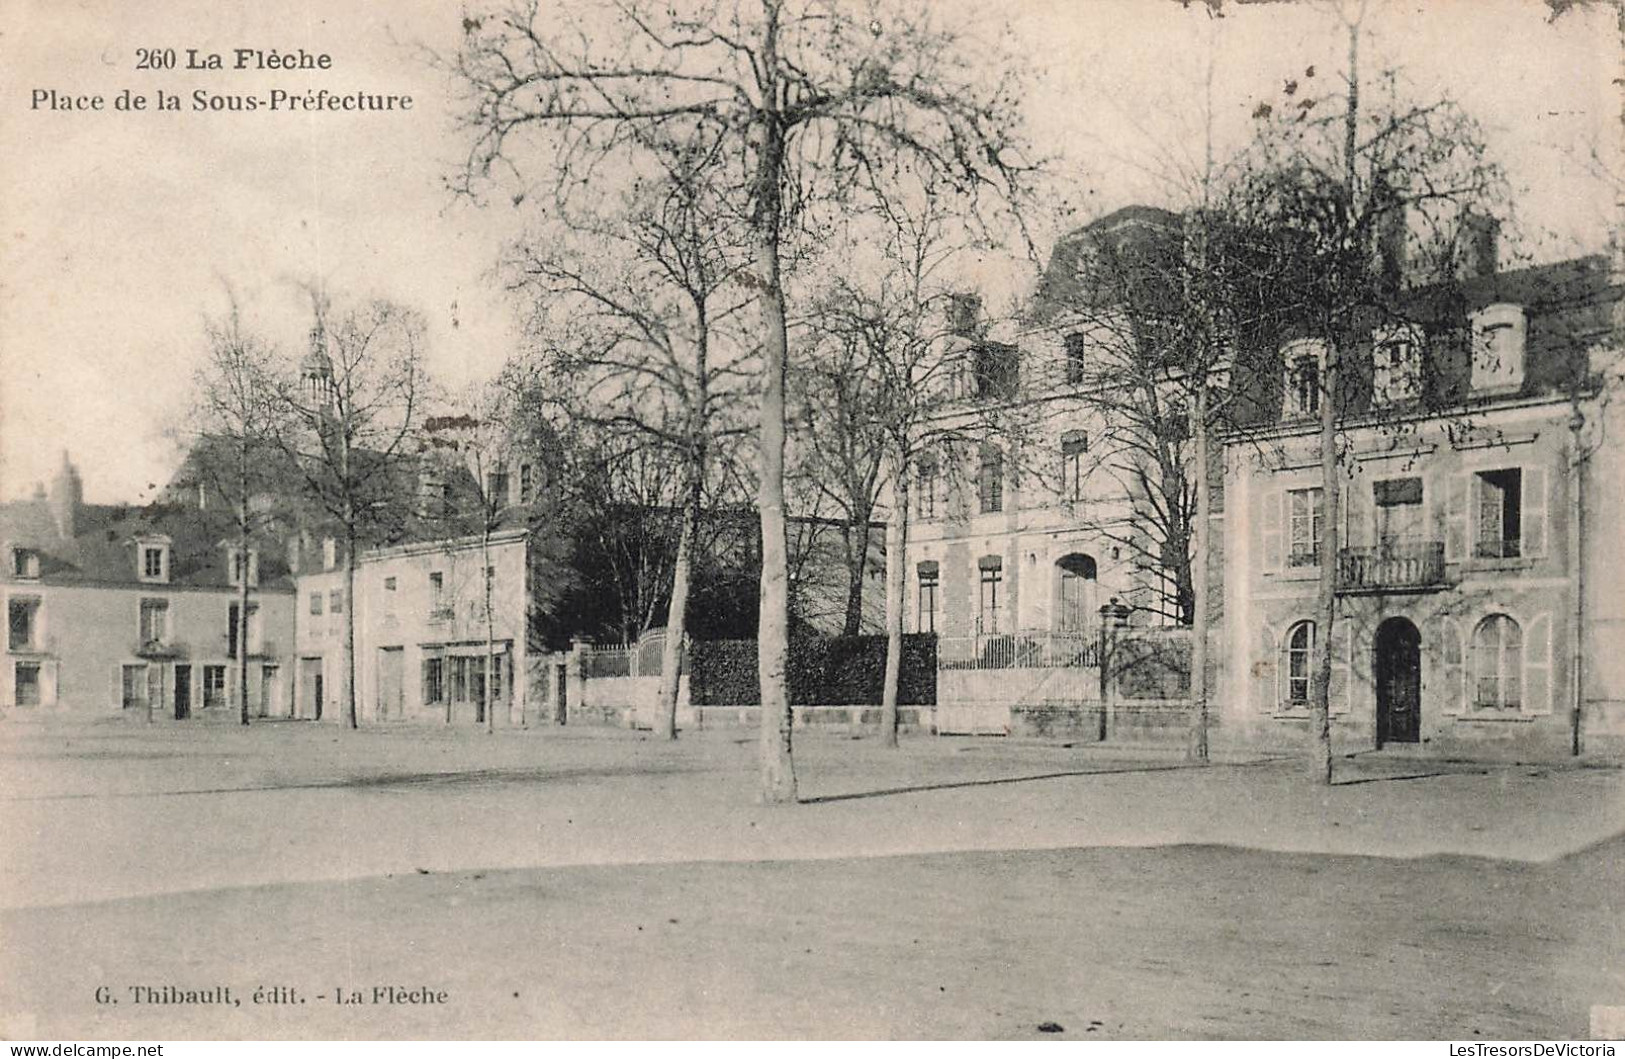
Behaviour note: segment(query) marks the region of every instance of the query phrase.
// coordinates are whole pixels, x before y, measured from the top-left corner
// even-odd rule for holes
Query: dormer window
[[[33,580],[39,578],[39,553],[31,548],[13,548],[12,553],[12,571],[15,578],[23,580]]]
[[[1474,314],[1472,321],[1472,385],[1475,390],[1517,389],[1523,382],[1527,322],[1523,308],[1518,305],[1501,303],[1489,306]]]
[[[1419,328],[1411,324],[1381,329],[1373,335],[1373,401],[1379,405],[1396,405],[1416,400],[1421,396],[1423,336]]]
[[[149,540],[136,541],[137,573],[139,581],[150,583],[167,583],[170,578],[170,546],[167,540]]]
[[[238,548],[232,547],[227,549],[227,567],[229,585],[241,586],[244,566],[242,553]],[[247,552],[247,574],[249,587],[256,587],[258,583],[258,550],[250,548]]]
[[[1322,369],[1325,358],[1325,344],[1317,340],[1301,339],[1290,343],[1283,348],[1282,359],[1285,368],[1283,413],[1288,417],[1308,417],[1318,415],[1322,393]]]

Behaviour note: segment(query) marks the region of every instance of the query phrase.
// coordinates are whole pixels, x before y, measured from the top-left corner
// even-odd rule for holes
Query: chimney
[[[63,541],[75,538],[78,509],[83,505],[83,486],[79,473],[70,460],[68,452],[64,448],[60,466],[51,484],[48,502],[53,519]]]
[[[976,337],[981,308],[981,298],[973,293],[957,293],[950,296],[950,304],[948,312],[950,331],[955,337],[972,338]]]
[[[1490,216],[1468,211],[1461,218],[1457,243],[1458,263],[1458,279],[1468,280],[1493,276],[1498,269],[1498,253],[1499,221]]]
[[[1375,244],[1378,272],[1385,286],[1392,290],[1404,286],[1407,277],[1408,265],[1408,219],[1404,203],[1390,187],[1383,183],[1376,190],[1373,197]]]

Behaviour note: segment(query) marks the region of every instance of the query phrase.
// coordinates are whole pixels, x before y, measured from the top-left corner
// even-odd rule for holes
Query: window
[[[142,645],[166,643],[168,626],[168,601],[161,599],[142,599],[139,606],[139,640]]]
[[[37,579],[39,575],[39,555],[35,550],[26,548],[15,548],[12,552],[12,562],[13,576],[20,579]]]
[[[1077,384],[1084,380],[1087,367],[1087,358],[1088,341],[1084,334],[1075,332],[1065,336],[1065,379],[1068,384]]]
[[[342,613],[344,609],[344,591],[340,587],[330,590],[328,604],[329,613],[335,615]]]
[[[928,561],[919,563],[917,568],[918,588],[916,615],[916,631],[922,633],[932,633],[936,631],[936,617],[939,586],[939,571],[937,562]]]
[[[1301,622],[1291,627],[1286,641],[1285,662],[1285,688],[1286,696],[1283,705],[1290,707],[1307,705],[1310,697],[1310,670],[1314,650],[1316,629],[1313,622]]]
[[[228,553],[228,561],[229,583],[234,586],[240,585],[243,574],[243,563],[242,554],[238,548],[229,548]],[[249,549],[247,553],[247,573],[249,586],[255,586],[258,582],[258,561],[257,550]]]
[[[1376,511],[1376,534],[1379,547],[1387,549],[1420,541],[1424,528],[1423,489],[1422,478],[1408,478],[1377,481],[1373,483],[1373,494]]]
[[[974,349],[972,362],[974,394],[980,400],[1012,399],[1017,396],[1019,389],[1019,361],[1017,347],[999,343],[984,343]]]
[[[383,582],[384,600],[384,610],[387,615],[395,615],[396,609],[397,577],[391,576],[385,578]]]
[[[15,702],[17,706],[38,706],[41,701],[40,664],[33,662],[19,662],[15,664],[14,674]]]
[[[467,667],[468,659],[460,656],[455,656],[449,659],[449,689],[448,696],[451,701],[456,702],[466,701],[467,695]]]
[[[1321,395],[1321,369],[1324,359],[1324,348],[1321,342],[1311,340],[1300,340],[1288,345],[1283,351],[1283,360],[1286,368],[1284,414],[1289,417],[1303,417],[1318,415]]]
[[[1522,474],[1519,468],[1479,472],[1474,480],[1477,527],[1475,555],[1485,558],[1517,558],[1521,553],[1522,494]]]
[[[228,616],[228,643],[227,654],[230,659],[238,658],[238,646],[242,633],[240,629],[240,615],[238,603],[233,602],[229,605]],[[258,651],[260,626],[258,619],[259,607],[257,603],[249,603],[247,612],[249,617],[247,630],[248,652],[251,656]]]
[[[938,463],[934,456],[923,456],[916,462],[915,507],[916,517],[921,520],[937,518],[940,475]]]
[[[980,513],[994,513],[1002,511],[1003,493],[1003,454],[996,445],[984,444],[981,449],[978,482]]]
[[[140,580],[150,582],[163,582],[168,580],[168,570],[167,566],[168,552],[167,546],[162,544],[144,544],[139,546],[139,566]]]
[[[986,556],[979,561],[980,581],[978,635],[994,635],[1000,633],[1000,614],[1002,587],[1002,560],[996,556]]]
[[[32,650],[38,645],[36,640],[39,610],[41,602],[38,598],[26,597],[12,597],[8,603],[8,649],[13,650]]]
[[[323,564],[325,570],[332,570],[337,564],[337,544],[334,538],[324,538],[322,543],[323,553]]]
[[[444,659],[440,657],[428,657],[424,661],[423,700],[425,704],[434,704],[444,702]]]
[[[1520,709],[1523,678],[1523,631],[1514,619],[1504,614],[1494,614],[1485,618],[1475,629],[1472,645],[1474,704],[1481,708]]]
[[[310,594],[308,610],[310,615],[315,616],[320,616],[324,613],[323,602],[323,596],[321,592],[314,592]]]
[[[1064,499],[1073,501],[1082,500],[1085,474],[1084,467],[1084,457],[1088,449],[1088,438],[1086,432],[1074,431],[1062,435],[1062,495]]]
[[[521,465],[519,471],[519,503],[523,505],[531,503],[533,498],[533,487],[532,466],[527,463]]]
[[[1323,489],[1317,488],[1290,490],[1288,495],[1289,548],[1287,565],[1297,567],[1318,565],[1320,548],[1323,537]]]
[[[505,506],[508,499],[508,492],[509,476],[505,468],[500,467],[487,474],[486,485],[486,500],[489,507],[498,508]]]
[[[1522,384],[1524,373],[1524,358],[1527,321],[1521,305],[1497,304],[1482,309],[1472,317],[1472,384],[1475,389],[1516,388]]]
[[[203,670],[203,705],[204,709],[226,705],[227,701],[226,690],[226,667],[222,665],[204,665]]]
[[[144,708],[147,702],[147,666],[143,664],[121,666],[121,678],[120,695],[121,707],[125,709]]]
[[[1421,395],[1422,367],[1422,336],[1419,329],[1408,326],[1380,331],[1373,337],[1373,398],[1377,404],[1390,405],[1415,400]]]
[[[448,620],[453,616],[454,610],[453,605],[447,602],[444,597],[444,575],[441,571],[430,572],[429,578],[430,600],[430,619],[435,621]]]

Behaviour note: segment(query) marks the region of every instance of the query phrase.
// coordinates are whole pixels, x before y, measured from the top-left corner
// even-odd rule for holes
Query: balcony
[[[428,620],[432,623],[437,623],[451,621],[455,616],[455,607],[452,603],[432,606],[429,611]]]
[[[135,657],[154,660],[163,660],[183,657],[186,653],[184,646],[180,644],[161,639],[138,640],[132,652]]]
[[[1396,541],[1369,548],[1348,548],[1340,550],[1338,560],[1337,587],[1340,592],[1352,594],[1392,592],[1421,592],[1445,588],[1444,544],[1440,541]]]

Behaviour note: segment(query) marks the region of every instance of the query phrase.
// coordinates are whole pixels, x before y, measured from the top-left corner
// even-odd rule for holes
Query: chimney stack
[[[1458,279],[1468,280],[1493,276],[1498,268],[1499,221],[1487,215],[1469,211],[1461,217],[1458,239]]]
[[[1408,272],[1408,245],[1409,231],[1407,214],[1403,200],[1384,183],[1375,191],[1373,206],[1376,212],[1375,225],[1375,247],[1379,274],[1388,289],[1397,289],[1405,284]]]
[[[61,464],[51,484],[48,504],[60,536],[64,540],[72,540],[76,535],[77,512],[83,503],[83,486],[79,473],[71,462],[68,452],[65,448],[62,452]]]
[[[981,298],[973,293],[957,293],[950,296],[949,323],[951,332],[955,337],[976,338],[981,310]]]

